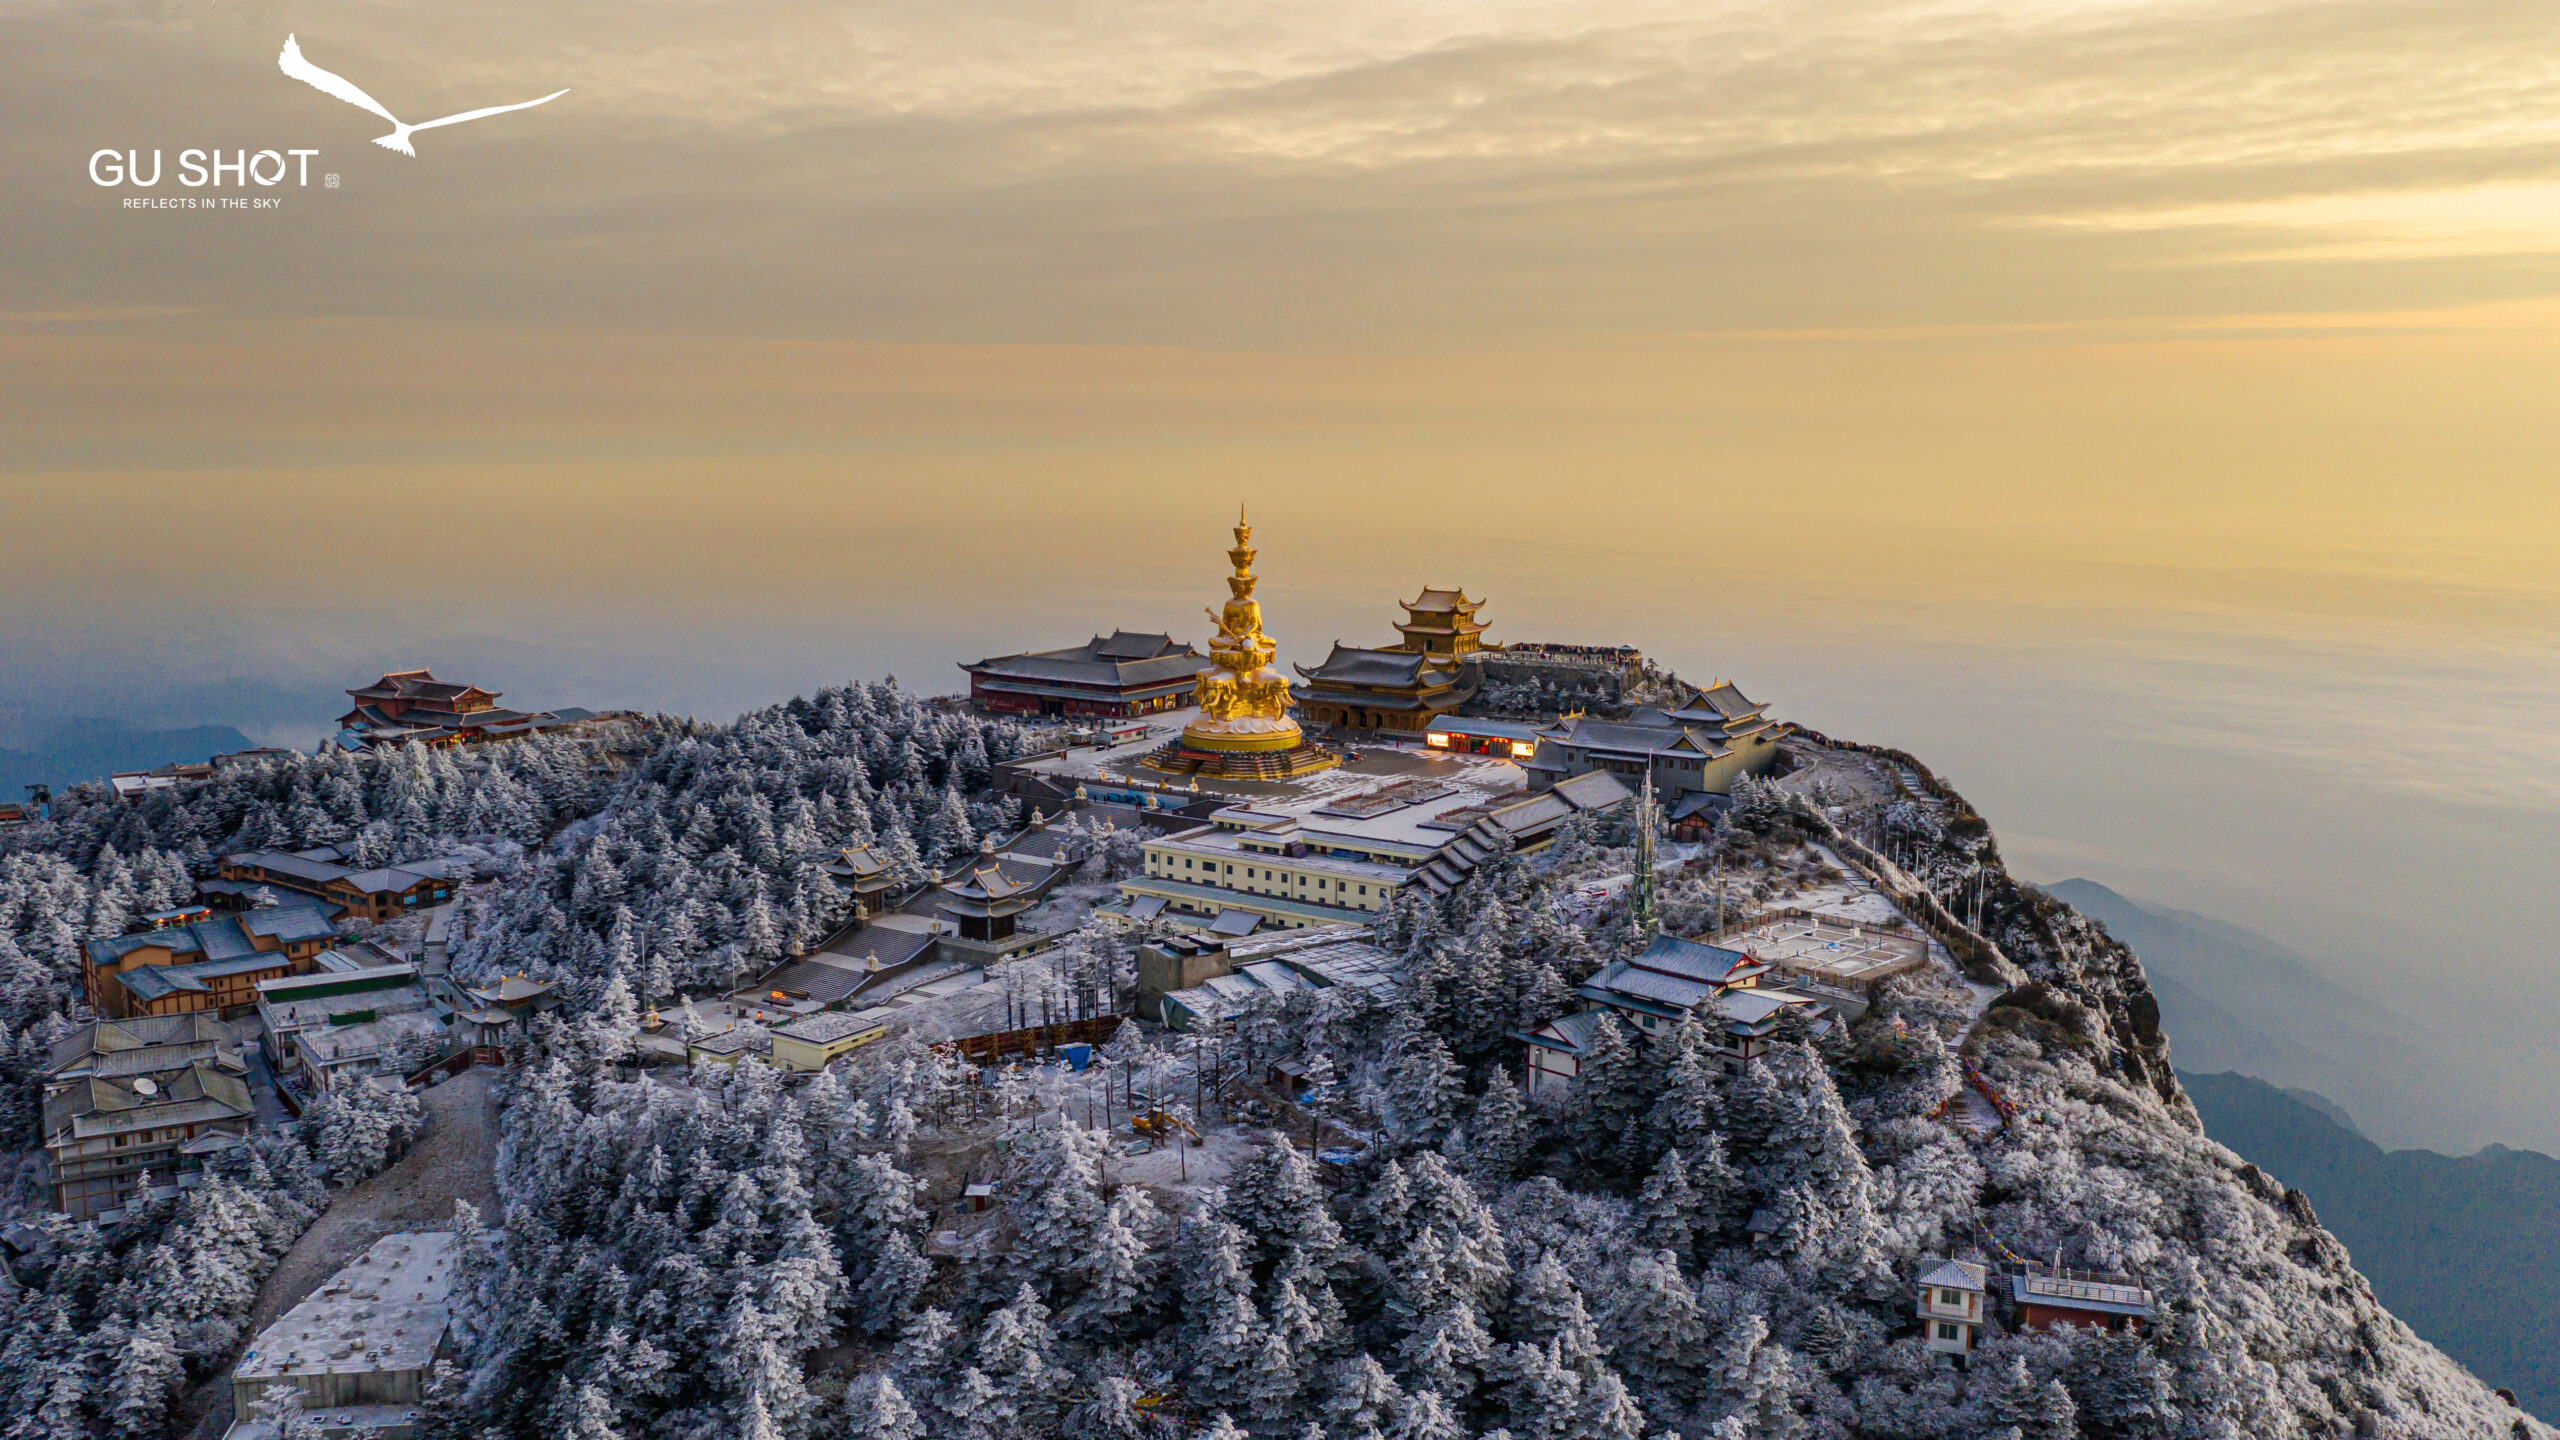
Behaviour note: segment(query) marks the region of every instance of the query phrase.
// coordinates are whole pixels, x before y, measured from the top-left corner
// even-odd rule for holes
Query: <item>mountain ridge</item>
[[[200,763],[213,755],[252,748],[251,739],[231,724],[208,724],[152,730],[119,720],[98,718],[63,721],[51,727],[32,749],[0,749],[0,798],[18,798],[26,785],[40,783],[59,789],[81,782],[102,781],[114,773],[149,769],[170,763]]]
[[[2560,1158],[2496,1145],[2458,1159],[2424,1149],[2385,1150],[2297,1096],[2247,1074],[2182,1072],[2180,1079],[2213,1138],[2308,1196],[2325,1227],[2345,1242],[2382,1303],[2476,1374],[2512,1389],[2526,1408],[2547,1414],[2560,1406]]]
[[[2467,1154],[2494,1140],[2531,1138],[2550,1128],[2549,1117],[2518,1115],[2495,1080],[2500,1067],[2495,1057],[2479,1056],[2421,1016],[2331,979],[2310,959],[2264,935],[2222,921],[2128,897],[2094,880],[2074,878],[2037,887],[2093,919],[2138,955],[2160,1006],[2178,1071],[2250,1073],[2278,1087],[2306,1089],[2352,1116],[2350,1127],[2387,1148],[2424,1148],[2451,1155]],[[2463,1056],[2463,1067],[2446,1062],[2444,1056]]]

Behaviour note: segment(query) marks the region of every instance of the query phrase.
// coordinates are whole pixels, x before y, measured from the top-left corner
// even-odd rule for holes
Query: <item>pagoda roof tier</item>
[[[1405,711],[1437,713],[1446,707],[1429,702],[1412,694],[1389,691],[1376,692],[1344,690],[1308,685],[1297,688],[1293,699],[1300,705],[1335,703],[1382,711]]]
[[[499,693],[471,685],[437,681],[428,669],[398,672],[388,672],[373,684],[346,691],[352,697],[371,700],[388,699],[417,703],[454,702],[472,698],[494,701]]]
[[[1456,684],[1456,672],[1445,660],[1422,652],[1399,649],[1368,649],[1346,646],[1337,641],[1325,660],[1316,666],[1295,665],[1301,677],[1322,686],[1346,685],[1390,687],[1401,689],[1432,689]]]
[[[1682,723],[1720,725],[1732,733],[1742,733],[1748,722],[1760,720],[1768,707],[1766,703],[1750,701],[1731,681],[1718,681],[1667,714],[1669,720]]]
[[[1465,597],[1462,589],[1445,590],[1426,587],[1414,601],[1398,603],[1409,612],[1470,615],[1485,602]]]
[[[953,892],[940,902],[938,908],[945,914],[956,916],[994,919],[1018,914],[1030,908],[1034,901],[1018,898],[1006,900],[973,900]]]
[[[964,877],[946,883],[939,907],[947,914],[970,916],[999,917],[1018,913],[1034,904],[1040,884],[1011,876],[999,865],[988,863],[973,869]]]

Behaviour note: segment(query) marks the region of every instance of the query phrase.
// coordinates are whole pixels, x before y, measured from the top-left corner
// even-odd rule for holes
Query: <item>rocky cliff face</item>
[[[1927,892],[1935,925],[1977,976],[2016,979],[1985,1008],[1964,1039],[1963,1051],[2018,1112],[2015,1122],[1978,1144],[1981,1258],[2061,1255],[2065,1263],[2139,1272],[2159,1288],[2165,1308],[2161,1350],[2183,1398],[2164,1408],[2157,1433],[2283,1435],[2369,1433],[2444,1436],[2544,1435],[2546,1431],[2387,1312],[2304,1197],[2209,1138],[2173,1072],[2156,1002],[2134,953],[2069,906],[2008,876],[1989,828],[1968,803],[1906,755],[1870,752],[1899,769],[1907,793],[1880,816],[1887,851],[1858,846],[1885,889]],[[1889,1142],[1872,1156],[1882,1174],[1896,1168]],[[1823,816],[1836,830],[1853,818],[1836,806]]]

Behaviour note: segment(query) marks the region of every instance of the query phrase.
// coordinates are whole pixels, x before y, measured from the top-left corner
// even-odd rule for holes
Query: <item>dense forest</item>
[[[1290,1440],[1636,1440],[1640,1437],[2299,1437],[2373,1423],[2394,1434],[2544,1434],[2389,1315],[2306,1204],[2199,1132],[2133,957],[2063,905],[2009,881],[1986,827],[1943,786],[1880,815],[1769,785],[1746,785],[1713,844],[1736,862],[1827,851],[1867,867],[1942,930],[1977,988],[1937,970],[1895,981],[1855,1024],[1798,1027],[1737,1075],[1712,1062],[1695,1021],[1644,1038],[1605,1023],[1581,1081],[1557,1098],[1523,1096],[1513,1031],[1564,1010],[1571,987],[1644,936],[1569,906],[1567,880],[1627,854],[1588,825],[1538,856],[1496,855],[1446,899],[1401,898],[1377,928],[1404,968],[1396,994],[1301,992],[1239,1019],[1239,1040],[1314,1077],[1311,1103],[1361,1140],[1320,1160],[1274,1133],[1254,1138],[1218,1187],[1175,1191],[1119,1180],[1117,1143],[1019,1080],[993,1086],[942,1050],[893,1037],[812,1078],[745,1063],[674,1078],[629,1063],[638,1003],[733,982],[825,929],[839,901],[817,860],[832,846],[869,840],[917,876],[1017,818],[983,792],[991,767],[1026,743],[1014,727],[923,704],[891,685],[852,685],[715,726],[661,720],[618,755],[551,739],[469,754],[325,756],[125,808],[77,797],[55,822],[0,840],[0,1004],[20,1089],[36,1050],[73,1015],[78,950],[233,845],[328,842],[484,860],[457,969],[559,978],[570,1003],[538,1025],[512,1071],[499,1154],[500,1215],[463,1214],[455,1341],[422,1422],[431,1440],[770,1440],[1173,1435]],[[309,1138],[247,1149],[217,1181],[111,1230],[54,1224],[69,1257],[8,1304],[15,1326],[0,1365],[14,1435],[160,1434],[178,1385],[220,1372],[259,1276],[320,1204],[331,1159]],[[2019,1253],[2145,1276],[2163,1311],[2151,1334],[1995,1333],[1962,1369],[1923,1349],[1908,1318],[1916,1261]],[[999,1244],[937,1255],[923,1185],[959,1146],[1001,1157]],[[2014,1103],[2018,1119],[1991,1143],[1936,1118],[1971,1062]],[[1128,936],[1096,925],[1059,951],[1084,983],[1125,985]],[[1125,1026],[1106,1060],[1137,1071],[1169,1059],[1148,1027]],[[337,1149],[358,1170],[399,1117],[369,1117]]]

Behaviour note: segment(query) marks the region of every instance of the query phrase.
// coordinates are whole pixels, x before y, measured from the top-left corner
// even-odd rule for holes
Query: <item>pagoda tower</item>
[[[1446,590],[1425,587],[1416,601],[1399,603],[1408,617],[1394,626],[1403,637],[1398,648],[1454,659],[1488,648],[1481,638],[1487,626],[1476,618],[1483,601],[1468,598],[1462,589]]]
[[[1211,645],[1212,667],[1199,673],[1194,686],[1200,716],[1185,727],[1180,738],[1142,763],[1158,771],[1235,779],[1282,780],[1338,765],[1340,758],[1307,740],[1292,714],[1289,684],[1273,667],[1277,645],[1264,633],[1252,565],[1251,529],[1240,507],[1228,581],[1231,596],[1222,609],[1208,612],[1218,628]]]

